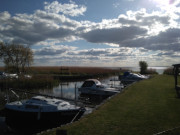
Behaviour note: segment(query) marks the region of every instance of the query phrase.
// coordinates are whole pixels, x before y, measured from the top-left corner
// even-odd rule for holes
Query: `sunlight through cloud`
[[[159,7],[164,10],[169,10],[173,7],[175,7],[176,3],[175,5],[175,0],[152,0],[155,4],[158,8]]]

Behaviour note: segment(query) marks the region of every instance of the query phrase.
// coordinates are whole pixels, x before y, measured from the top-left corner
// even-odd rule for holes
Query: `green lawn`
[[[166,130],[179,126],[180,126],[180,99],[177,98],[176,93],[174,87],[174,80],[173,76],[158,75],[150,79],[139,82],[125,89],[125,91],[109,100],[92,113],[84,117],[79,121],[69,125],[61,127],[60,129],[67,130],[68,135],[150,135]],[[55,129],[51,131],[43,134],[53,135],[57,134]]]

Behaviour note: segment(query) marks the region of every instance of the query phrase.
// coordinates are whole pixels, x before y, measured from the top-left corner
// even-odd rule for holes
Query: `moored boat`
[[[150,76],[147,76],[139,74],[128,72],[124,72],[123,76],[120,76],[119,78],[121,82],[122,83],[126,85],[126,84],[130,84],[134,82],[140,81],[146,79],[150,78],[148,77]]]
[[[5,104],[5,113],[6,121],[7,125],[8,125],[13,128],[22,128],[20,129],[27,128],[44,128],[44,129],[48,126],[53,127],[72,122],[77,120],[84,114],[85,110],[85,108],[74,105],[69,102],[59,99],[42,96],[35,96],[28,100],[17,101]]]
[[[108,88],[104,86],[106,85],[102,85],[100,81],[96,79],[89,79],[85,80],[85,81],[79,89],[79,92],[82,94],[96,95],[103,96],[111,96],[120,92],[119,90],[121,89],[113,88]]]

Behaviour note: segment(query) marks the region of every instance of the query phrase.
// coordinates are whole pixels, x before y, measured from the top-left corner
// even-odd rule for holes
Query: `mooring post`
[[[75,96],[75,104],[76,102],[76,97],[77,91],[76,93],[77,87],[76,88],[77,84],[75,82],[75,94],[74,92]]]
[[[177,79],[178,73],[178,69],[175,65],[173,70],[174,74],[175,84],[175,89],[177,85]]]
[[[174,75],[175,83],[175,87],[178,98],[180,98],[180,87],[178,85],[178,78],[179,72],[180,64],[177,64],[173,65],[174,67],[173,71]]]

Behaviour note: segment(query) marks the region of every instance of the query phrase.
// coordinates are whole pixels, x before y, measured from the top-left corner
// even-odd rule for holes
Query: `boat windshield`
[[[82,86],[83,87],[91,87],[95,84],[94,81],[85,81]]]
[[[60,106],[64,107],[68,105],[67,104],[63,104]]]
[[[60,104],[62,102],[60,101],[59,101],[54,104]]]

